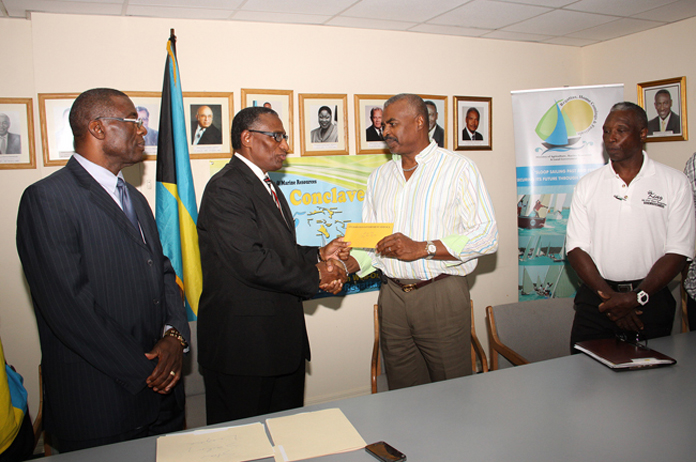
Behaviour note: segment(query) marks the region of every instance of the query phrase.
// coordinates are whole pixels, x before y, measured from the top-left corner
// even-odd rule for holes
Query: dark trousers
[[[27,459],[32,455],[34,448],[34,437],[32,423],[29,414],[25,414],[22,424],[19,431],[11,445],[4,451],[0,455],[0,462],[12,462],[23,461]]]
[[[302,407],[304,403],[305,363],[304,358],[297,369],[290,374],[278,376],[247,376],[226,374],[208,369],[203,369],[203,374],[206,393],[206,412],[208,425]]]
[[[687,312],[689,327],[689,331],[696,331],[696,301],[691,296],[687,294]]]
[[[599,311],[598,306],[602,303],[602,299],[583,283],[575,296],[575,316],[572,328],[570,346],[572,355],[579,352],[572,347],[575,343],[587,340],[613,338],[618,335],[625,334],[628,338],[635,337],[636,333],[622,330],[603,313]],[[644,325],[644,329],[640,333],[641,339],[649,339],[671,335],[675,312],[675,301],[667,286],[650,297],[648,304],[638,308],[644,313],[639,316]]]
[[[121,434],[89,440],[74,441],[70,440],[59,440],[51,434],[51,446],[61,453],[121,442],[149,436],[159,435],[184,430],[185,416],[184,408],[178,403],[174,393],[162,396],[162,402],[159,413],[156,420],[150,424],[138,428]]]

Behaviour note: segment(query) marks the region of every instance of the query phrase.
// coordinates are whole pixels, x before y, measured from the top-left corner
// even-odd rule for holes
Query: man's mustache
[[[389,135],[385,136],[383,138],[385,142],[389,140],[391,140],[397,142],[398,142],[398,139],[396,137]]]

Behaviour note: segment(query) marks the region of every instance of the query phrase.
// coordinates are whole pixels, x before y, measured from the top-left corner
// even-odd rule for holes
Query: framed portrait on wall
[[[232,153],[230,135],[231,121],[234,113],[233,108],[233,93],[205,92],[183,92],[184,111],[189,147],[190,158],[221,158],[230,157]]]
[[[288,153],[294,153],[293,96],[293,90],[274,90],[252,89],[241,89],[241,101],[242,107],[264,106],[269,107],[278,113],[278,115],[281,120],[289,138],[287,142],[289,147]]]
[[[144,138],[145,142],[145,160],[156,160],[159,130],[160,114],[161,96],[160,92],[130,92],[124,92],[130,97],[134,104],[139,118],[143,119],[143,126],[148,130]]]
[[[688,140],[688,132],[686,98],[686,77],[673,78],[641,83],[637,83],[638,103],[646,111],[648,119],[648,142],[661,141],[681,141]]]
[[[428,109],[429,119],[428,118],[429,128],[429,138],[436,141],[439,147],[446,148],[447,140],[447,124],[448,120],[447,105],[447,96],[429,95],[419,95],[425,102]]]
[[[41,132],[44,166],[56,166],[65,165],[74,152],[73,136],[69,121],[69,116],[72,105],[79,93],[38,93],[40,117]]]
[[[382,137],[383,123],[382,119],[383,107],[384,104],[392,95],[354,95],[355,109],[356,149],[356,154],[376,154],[389,153],[388,148]]]
[[[34,140],[33,104],[32,98],[0,98],[0,169],[31,169],[36,167],[36,158]]]
[[[299,94],[301,155],[348,155],[348,131],[347,94]]]
[[[454,96],[455,117],[454,131],[455,151],[474,150],[492,150],[492,97]]]

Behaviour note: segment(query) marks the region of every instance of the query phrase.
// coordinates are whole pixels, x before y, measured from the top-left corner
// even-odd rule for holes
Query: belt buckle
[[[633,290],[633,284],[631,283],[624,283],[622,284],[617,284],[617,291],[621,293],[625,293],[630,292]]]
[[[403,286],[402,289],[405,293],[408,293],[412,291],[417,289],[417,288],[416,284],[407,284]]]

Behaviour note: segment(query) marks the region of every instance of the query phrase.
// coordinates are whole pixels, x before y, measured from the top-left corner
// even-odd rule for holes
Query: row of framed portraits
[[[300,134],[299,146],[301,156],[349,155],[349,137],[348,94],[298,94]],[[233,93],[207,92],[183,92],[183,98],[190,158],[225,158],[231,155],[230,127],[234,112]],[[31,98],[0,98],[0,169],[36,168],[34,140],[33,103]],[[43,163],[47,166],[64,165],[73,153],[73,138],[69,123],[69,111],[78,93],[38,93]],[[492,97],[453,96],[455,112],[453,144],[454,150],[492,150]],[[371,154],[388,153],[387,145],[382,139],[382,107],[390,95],[362,95],[354,95],[354,125],[357,154]],[[278,113],[289,136],[289,153],[295,152],[294,127],[294,94],[292,90],[275,90],[241,89],[242,107],[269,106]],[[148,130],[145,140],[146,159],[156,159],[161,96],[160,92],[126,92],[133,101]],[[421,95],[428,105],[430,135],[441,147],[448,147],[448,96]],[[202,137],[199,132],[205,127]]]

